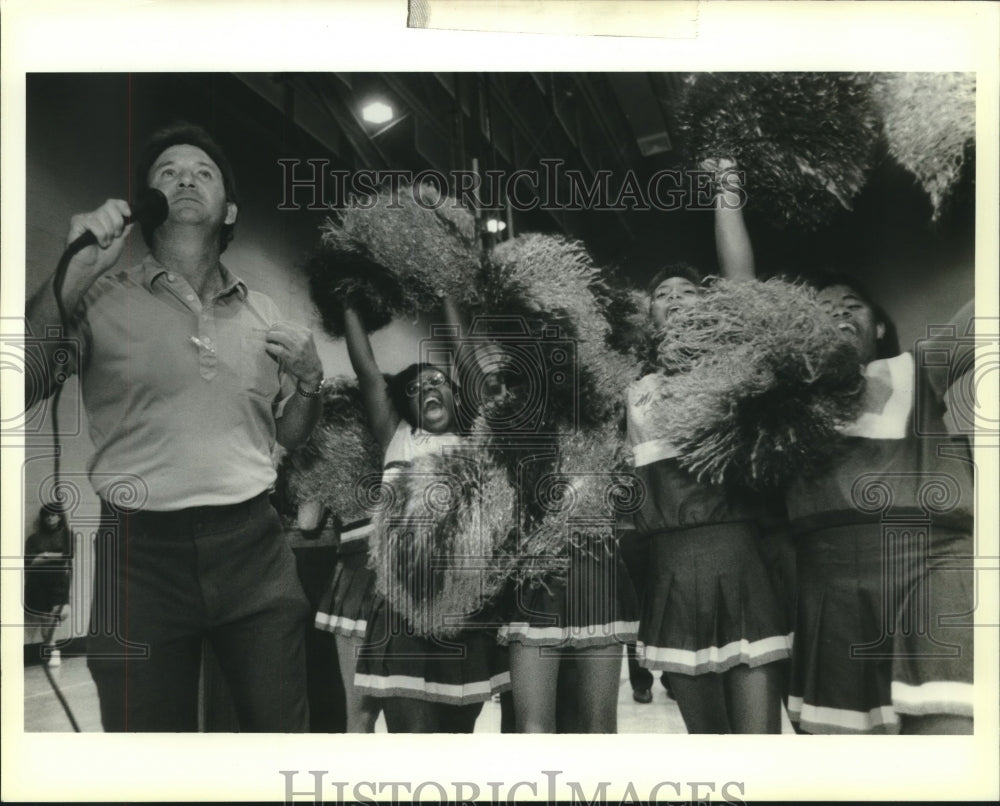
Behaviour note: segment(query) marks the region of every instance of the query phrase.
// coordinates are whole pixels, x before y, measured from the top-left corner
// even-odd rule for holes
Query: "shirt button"
[[[195,298],[193,294],[189,294],[184,298],[188,301],[194,301]]]
[[[174,282],[175,277],[172,273],[168,273],[166,276],[167,281],[171,283]]]

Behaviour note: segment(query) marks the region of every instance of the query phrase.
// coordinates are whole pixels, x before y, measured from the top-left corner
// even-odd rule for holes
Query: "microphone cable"
[[[43,671],[54,692],[73,728],[74,732],[82,732],[66,699],[58,685],[43,657],[42,662]]]
[[[87,230],[71,242],[63,252],[57,265],[53,279],[53,290],[58,311],[62,337],[69,342],[69,316],[61,293],[70,261],[83,249],[98,242],[94,233]],[[133,214],[125,218],[125,224],[136,222],[156,227],[166,220],[169,210],[167,199],[162,192],[154,188],[146,188],[139,196],[134,205],[130,205]],[[57,385],[50,399],[50,416],[54,446],[53,469],[53,489],[58,493],[61,487],[61,450],[58,411],[63,386],[67,378],[64,372],[53,378]],[[42,665],[46,677],[75,732],[80,732],[80,728],[66,699],[43,658]]]
[[[87,247],[97,243],[96,236],[88,229],[66,247],[57,265],[53,280],[53,290],[59,315],[62,337],[69,341],[69,320],[62,294],[62,289],[69,264],[74,256]],[[133,214],[125,218],[126,225],[133,222],[143,223],[156,227],[166,220],[169,210],[167,199],[162,192],[154,188],[146,188],[140,194],[134,205],[130,205]],[[56,388],[52,396],[50,416],[55,447],[54,464],[54,483],[57,490],[59,486],[61,467],[61,447],[59,438],[58,409],[63,385],[67,379],[66,374],[60,374],[53,379],[56,383]]]

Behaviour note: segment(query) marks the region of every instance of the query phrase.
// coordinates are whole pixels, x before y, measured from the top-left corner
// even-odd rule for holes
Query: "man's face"
[[[202,149],[192,145],[180,144],[165,149],[154,162],[147,177],[148,185],[163,192],[169,203],[169,222],[191,225],[206,225],[218,231],[225,224],[235,223],[237,212],[236,205],[227,201],[222,174],[218,166]]]

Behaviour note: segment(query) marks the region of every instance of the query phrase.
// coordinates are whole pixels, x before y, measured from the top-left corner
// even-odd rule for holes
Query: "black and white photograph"
[[[211,4],[201,20],[185,8],[149,17],[152,55],[142,55],[143,19],[124,13],[106,35],[122,52],[38,58],[4,40],[3,469],[3,733],[6,800],[539,801],[677,802],[991,796],[997,782],[997,513],[997,103],[995,5],[915,12],[895,58],[767,55],[726,27],[717,47],[674,40],[406,30],[406,3],[378,3],[402,15],[379,49],[330,26],[345,17],[306,1],[284,16]],[[971,45],[920,50],[936,26],[965,32]],[[161,35],[220,47],[211,59],[173,53]],[[873,40],[902,12],[870,19]],[[845,17],[822,16],[832,31],[856,30]],[[28,41],[45,27],[17,16]],[[567,58],[534,51],[552,39]]]

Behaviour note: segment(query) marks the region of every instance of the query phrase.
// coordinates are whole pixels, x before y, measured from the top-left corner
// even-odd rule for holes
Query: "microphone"
[[[131,215],[125,217],[126,225],[133,222],[156,227],[165,221],[169,212],[169,205],[165,196],[160,190],[153,188],[146,188],[139,195],[133,204],[130,204]],[[64,333],[68,331],[68,320],[61,294],[63,284],[69,263],[74,256],[85,247],[98,243],[93,231],[87,230],[71,242],[64,250],[56,269],[53,281],[53,287]]]
[[[165,221],[169,212],[169,207],[166,197],[160,190],[148,187],[139,194],[134,203],[130,204],[131,215],[125,217],[125,224],[136,223],[150,226],[155,228]],[[89,229],[72,241],[66,249],[66,254],[74,255],[84,248],[97,243],[96,236]]]

